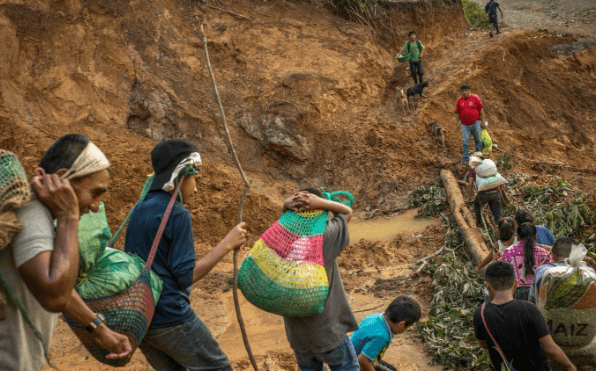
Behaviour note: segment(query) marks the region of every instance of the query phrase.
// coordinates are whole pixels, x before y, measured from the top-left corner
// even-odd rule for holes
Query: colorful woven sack
[[[266,230],[255,244],[239,270],[238,277],[238,285],[247,300],[259,308],[268,312],[288,317],[300,317],[312,315],[322,311],[328,295],[329,285],[323,258],[323,236],[328,218],[328,211],[316,210],[301,212],[286,211],[279,220]],[[351,206],[354,200],[351,194],[342,191],[326,194],[327,198],[347,204]],[[345,196],[349,199],[346,203],[338,199],[339,194]]]
[[[154,259],[160,241],[180,189],[184,176],[182,175],[174,191],[171,199],[164,214],[145,265],[138,279],[125,291],[117,294],[95,299],[89,299],[85,300],[86,305],[94,312],[103,314],[105,318],[105,324],[113,331],[126,335],[129,339],[134,352],[144,337],[154,314],[156,301],[154,301],[151,285],[151,272],[150,268]],[[131,357],[113,360],[106,359],[109,351],[97,343],[93,334],[88,332],[73,319],[63,315],[63,317],[72,330],[92,356],[101,362],[115,367],[124,366],[129,362]],[[150,188],[153,177],[147,180],[139,199],[142,201]],[[130,214],[112,239],[111,245],[120,233]]]
[[[559,266],[548,269],[543,276],[537,300],[537,306],[541,311],[549,327],[552,337],[574,364],[579,364],[596,366],[596,274],[593,269],[587,266],[582,261],[587,250],[580,243],[579,247],[574,245],[566,266]]]

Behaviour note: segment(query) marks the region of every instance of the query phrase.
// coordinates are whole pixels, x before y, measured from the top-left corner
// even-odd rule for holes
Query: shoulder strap
[[[148,193],[152,184],[154,178],[154,174],[153,173],[146,181],[141,192],[138,202],[143,202],[143,201]],[[133,210],[131,209],[123,222],[112,238],[108,244],[108,246],[113,247],[119,235],[128,221],[131,215]]]
[[[408,40],[407,45],[408,52],[410,52],[411,40]]]
[[[179,192],[182,183],[185,177],[184,174],[181,174],[175,189],[172,193],[172,196],[164,214],[161,222],[155,237],[149,254],[146,262],[145,269],[149,269],[151,266],[155,256],[160,241],[166,226],[168,220]]]
[[[481,309],[481,316],[484,326],[493,342],[495,345],[502,358],[507,364],[509,363],[502,350],[493,336],[488,327],[486,322],[484,313],[485,305],[483,305]]]
[[[420,53],[422,50],[422,48],[420,40],[417,39],[416,42],[417,45]]]

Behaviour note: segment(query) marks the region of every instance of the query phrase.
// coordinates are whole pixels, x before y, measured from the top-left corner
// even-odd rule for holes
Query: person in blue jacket
[[[233,371],[229,360],[207,327],[195,313],[191,307],[189,298],[192,285],[207,274],[226,254],[242,245],[246,239],[245,223],[241,223],[233,228],[206,256],[196,260],[191,215],[183,203],[188,201],[196,191],[197,173],[201,166],[200,156],[194,143],[183,140],[166,140],[157,144],[150,154],[155,175],[150,190],[143,201],[136,204],[133,209],[127,229],[125,251],[137,255],[146,260],[176,183],[180,172],[184,172],[188,175],[182,182],[179,194],[183,200],[175,202],[156,253],[152,268],[163,280],[163,290],[155,309],[155,313],[147,333],[139,347],[152,367],[159,371],[198,370],[218,370]]]

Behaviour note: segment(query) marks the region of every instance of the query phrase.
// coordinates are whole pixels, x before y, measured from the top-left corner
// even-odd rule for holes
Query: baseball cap
[[[189,141],[178,139],[169,139],[158,143],[151,152],[151,158],[152,164],[155,174],[150,190],[157,190],[162,188],[170,179],[177,165],[181,162],[193,152],[198,152],[197,146],[193,143]]]

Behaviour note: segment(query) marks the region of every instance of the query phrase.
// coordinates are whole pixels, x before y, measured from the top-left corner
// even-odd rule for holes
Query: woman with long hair
[[[514,296],[515,299],[528,300],[529,293],[536,268],[544,262],[553,262],[551,257],[544,261],[549,254],[548,250],[541,247],[536,244],[536,229],[533,223],[526,222],[519,225],[517,231],[517,235],[519,243],[510,247],[503,252],[500,259],[511,263],[514,267],[518,283],[518,287],[515,291]]]

